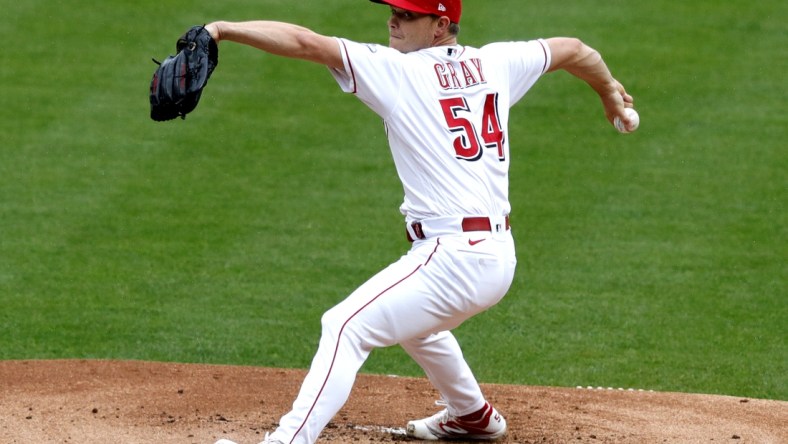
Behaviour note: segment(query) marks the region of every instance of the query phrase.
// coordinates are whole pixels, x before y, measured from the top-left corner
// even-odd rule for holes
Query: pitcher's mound
[[[157,443],[213,443],[221,437],[241,443],[258,443],[290,407],[302,380],[305,371],[247,367],[116,361],[63,360],[59,361],[0,361],[0,443]],[[645,392],[636,390],[555,388],[483,384],[486,396],[508,420],[509,431],[503,443],[788,443],[788,402],[719,396]],[[433,402],[438,396],[426,379],[359,375],[350,399],[321,435],[320,443],[372,443],[406,441],[403,428],[408,420],[431,415],[438,409]]]

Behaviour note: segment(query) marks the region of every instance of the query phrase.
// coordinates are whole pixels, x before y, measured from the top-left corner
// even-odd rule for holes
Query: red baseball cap
[[[446,16],[454,23],[459,23],[462,11],[462,0],[369,0],[376,3],[387,4],[391,6],[414,12],[439,16]]]

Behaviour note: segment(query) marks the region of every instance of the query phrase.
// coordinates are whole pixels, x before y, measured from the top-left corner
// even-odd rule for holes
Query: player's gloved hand
[[[185,118],[186,114],[194,110],[199,102],[202,92],[218,63],[218,46],[204,26],[193,26],[176,41],[176,56],[168,56],[161,64],[154,59],[159,65],[154,73],[150,87],[150,93],[151,119],[158,121],[164,121],[173,119],[177,117]]]

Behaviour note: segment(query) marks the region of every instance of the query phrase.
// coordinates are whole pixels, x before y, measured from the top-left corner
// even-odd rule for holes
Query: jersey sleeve
[[[548,43],[541,39],[522,42],[509,42],[493,43],[485,46],[483,50],[495,53],[494,57],[502,62],[509,72],[509,91],[512,105],[519,101],[541,76],[547,72],[551,65],[551,54]]]
[[[375,44],[362,44],[345,39],[337,38],[344,63],[344,69],[329,68],[331,73],[343,91],[347,93],[352,93],[379,115],[385,118],[391,109],[396,105],[399,94],[403,73],[401,59],[402,53],[387,47]]]

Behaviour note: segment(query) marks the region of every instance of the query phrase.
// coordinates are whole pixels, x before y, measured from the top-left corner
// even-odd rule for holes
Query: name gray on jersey
[[[435,63],[434,68],[440,87],[445,90],[453,90],[464,89],[486,83],[481,59],[477,58],[470,58],[472,59],[455,62]]]

